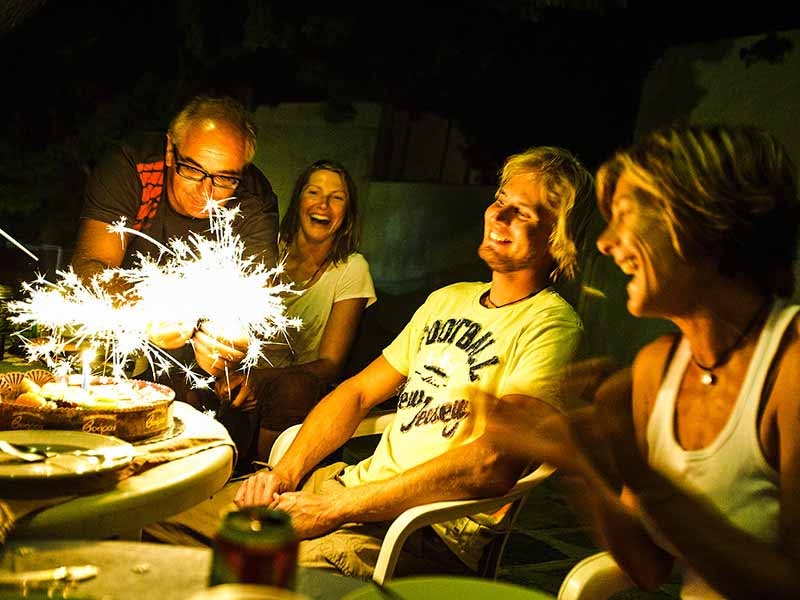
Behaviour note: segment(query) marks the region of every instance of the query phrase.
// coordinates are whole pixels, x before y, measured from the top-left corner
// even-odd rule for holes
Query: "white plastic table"
[[[99,493],[82,495],[25,516],[16,523],[10,539],[106,539],[115,537],[123,539],[141,539],[141,529],[146,525],[176,514],[206,499],[223,487],[230,477],[233,467],[234,453],[231,446],[225,445],[204,450],[192,455],[162,464],[118,482],[113,488]],[[184,436],[220,436],[230,439],[224,427],[214,419],[181,402],[174,402],[174,413],[185,425]]]

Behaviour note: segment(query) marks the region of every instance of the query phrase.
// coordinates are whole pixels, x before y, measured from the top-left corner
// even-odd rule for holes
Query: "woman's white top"
[[[296,294],[289,294],[284,302],[287,316],[301,318],[302,324],[299,330],[289,329],[287,333],[291,352],[276,352],[267,356],[274,366],[283,366],[308,363],[317,359],[322,336],[333,306],[337,302],[351,299],[366,298],[368,307],[376,301],[374,286],[366,259],[360,253],[353,253],[343,262],[336,265],[329,265],[323,274],[309,287]]]
[[[648,459],[651,466],[687,492],[707,499],[737,527],[772,545],[777,545],[779,537],[779,475],[764,457],[759,438],[758,416],[762,393],[768,372],[786,330],[800,307],[779,300],[774,303],[759,338],[738,397],[726,424],[709,446],[696,450],[684,450],[678,442],[675,427],[675,404],[678,391],[691,357],[691,350],[685,337],[681,340],[660,389],[647,426]],[[685,571],[681,599],[723,598],[707,585],[697,573],[681,561]],[[656,531],[654,537],[670,552],[676,554]]]

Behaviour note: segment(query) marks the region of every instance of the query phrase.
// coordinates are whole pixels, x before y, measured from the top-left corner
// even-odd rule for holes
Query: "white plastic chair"
[[[380,550],[372,580],[381,585],[391,579],[403,545],[410,534],[425,526],[479,513],[491,513],[510,503],[511,507],[497,527],[498,535],[485,550],[480,575],[494,579],[506,544],[516,519],[529,492],[555,471],[554,467],[543,464],[532,472],[518,480],[517,484],[504,495],[490,498],[435,502],[410,508],[396,517],[388,529]],[[359,437],[379,434],[392,423],[396,412],[391,411],[367,416],[361,423],[352,437]],[[275,464],[289,448],[301,426],[295,425],[283,431],[273,445],[269,459],[269,464]]]
[[[568,573],[559,589],[558,600],[605,600],[617,593],[635,587],[633,581],[628,577],[609,552],[601,552],[586,557],[574,566]]]

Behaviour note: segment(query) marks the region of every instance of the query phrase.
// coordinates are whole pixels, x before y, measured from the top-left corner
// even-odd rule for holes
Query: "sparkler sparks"
[[[50,333],[42,342],[24,341],[30,359],[44,361],[54,372],[63,374],[74,367],[68,359],[60,358],[68,348],[90,344],[98,346],[105,353],[104,361],[111,366],[113,377],[124,378],[125,361],[138,354],[144,355],[155,372],[159,374],[174,367],[181,369],[194,387],[208,386],[214,379],[198,375],[148,339],[154,324],[189,324],[189,331],[202,328],[208,333],[246,345],[246,354],[240,368],[247,370],[266,357],[263,348],[277,339],[286,343],[286,328],[300,328],[301,321],[284,315],[283,294],[298,293],[291,285],[278,282],[283,265],[271,268],[244,256],[244,245],[231,227],[239,209],[225,209],[209,201],[208,210],[212,240],[191,232],[187,240],[170,240],[166,245],[125,226],[124,219],[109,227],[110,232],[143,236],[159,248],[158,258],[136,254],[137,267],[126,269],[108,269],[85,284],[70,270],[57,272],[57,283],[51,283],[40,277],[32,284],[22,284],[29,299],[9,304],[13,322],[24,325],[38,324]],[[108,291],[107,282],[119,277],[129,288],[125,297]]]
[[[103,347],[107,353],[106,358],[115,368],[115,375],[122,376],[124,362],[127,355],[139,350],[143,344],[140,333],[143,316],[128,305],[115,306],[115,298],[103,288],[99,278],[93,279],[89,285],[84,285],[75,273],[71,271],[57,271],[57,283],[48,282],[41,276],[32,283],[23,283],[23,291],[29,296],[28,300],[9,303],[9,310],[16,315],[11,317],[12,322],[30,327],[38,325],[52,334],[42,339],[29,341],[22,337],[29,358],[34,361],[41,360],[57,375],[64,376],[74,367],[67,355],[69,350],[82,346],[95,344]]]

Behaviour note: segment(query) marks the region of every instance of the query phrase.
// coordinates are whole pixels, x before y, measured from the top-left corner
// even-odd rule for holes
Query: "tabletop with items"
[[[143,526],[181,511],[207,498],[223,486],[231,475],[236,456],[234,446],[225,428],[212,417],[171,398],[149,398],[137,407],[99,400],[92,405],[64,406],[49,401],[45,407],[15,403],[21,394],[47,396],[46,382],[34,380],[37,370],[0,374],[0,424],[0,441],[5,442],[5,452],[0,447],[0,540],[7,535],[13,538],[68,538],[101,539],[113,536],[137,538]],[[110,384],[102,382],[97,385],[105,396],[119,393],[109,391]],[[20,453],[30,455],[28,460],[20,458]],[[153,384],[140,382],[149,389]]]
[[[29,578],[28,591],[52,598],[113,598],[121,600],[157,597],[161,600],[227,600],[234,599],[267,600],[379,600],[392,599],[455,598],[521,600],[555,600],[546,593],[512,584],[469,577],[429,576],[398,578],[382,586],[341,575],[334,570],[297,567],[291,590],[269,586],[229,584],[209,587],[209,574],[212,562],[212,550],[206,548],[123,541],[26,541],[10,543],[0,555],[0,600],[17,596],[3,596],[3,576],[9,581],[5,589],[13,589],[11,577],[16,576],[17,583],[25,577]],[[35,577],[42,580],[36,584]]]

